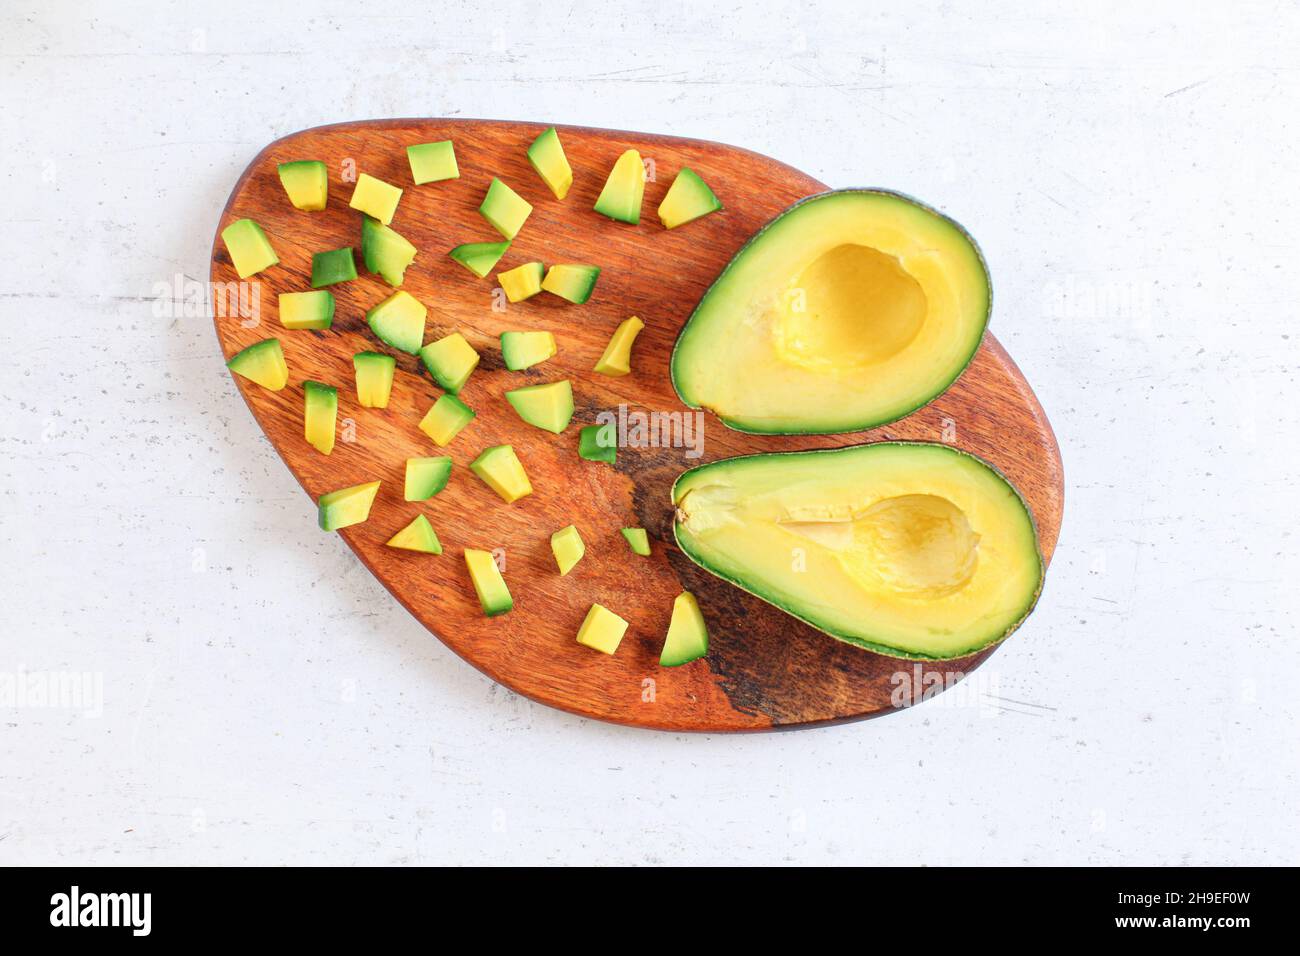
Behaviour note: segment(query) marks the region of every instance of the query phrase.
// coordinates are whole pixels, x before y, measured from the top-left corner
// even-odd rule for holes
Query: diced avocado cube
[[[436,383],[448,392],[459,393],[480,361],[480,355],[459,332],[454,332],[424,346],[419,352],[422,362]]]
[[[497,279],[508,300],[513,303],[525,300],[540,292],[544,271],[543,262],[529,262],[507,271],[498,274]]]
[[[628,622],[600,604],[593,604],[576,635],[578,643],[610,655],[615,653],[628,627]]]
[[[279,318],[283,327],[291,330],[314,329],[330,329],[335,311],[335,300],[333,294],[327,290],[305,292],[281,293],[278,297]]]
[[[649,556],[651,551],[646,530],[642,528],[623,528],[621,531],[633,553],[642,556]]]
[[[555,382],[530,386],[507,391],[505,397],[524,422],[559,435],[567,427],[574,413],[572,386],[568,379]]]
[[[392,355],[368,351],[354,354],[354,365],[357,395],[359,404],[364,407],[386,408],[389,402],[394,377],[396,361]]]
[[[416,247],[393,229],[368,216],[363,218],[361,247],[364,264],[368,271],[378,274],[392,287],[400,287],[404,278],[404,272],[418,254]]]
[[[585,264],[558,264],[550,267],[543,280],[541,288],[575,304],[583,304],[589,299],[596,284],[600,271],[599,267]]]
[[[494,177],[484,199],[479,208],[480,214],[508,240],[513,240],[532,211],[532,206],[498,178]]]
[[[230,370],[268,389],[278,391],[284,388],[288,380],[288,371],[280,341],[273,338],[263,340],[246,348],[228,360],[227,365]]]
[[[337,283],[357,279],[357,274],[353,250],[350,246],[343,248],[313,254],[311,284],[313,289],[319,289]]]
[[[463,244],[452,249],[448,254],[452,259],[464,266],[480,278],[486,277],[509,248],[510,241],[492,243],[473,243]]]
[[[455,396],[450,394],[443,394],[434,404],[417,426],[423,431],[440,447],[446,447],[477,415]]]
[[[230,224],[221,231],[222,238],[237,274],[240,279],[245,279],[265,269],[278,264],[279,260],[266,234],[258,224],[250,219],[240,219]]]
[[[594,207],[595,211],[612,219],[638,225],[645,184],[645,169],[639,152],[633,149],[625,151],[618,159],[610,173]]]
[[[579,456],[585,460],[615,463],[617,454],[616,441],[616,424],[611,422],[606,424],[586,426],[581,429],[579,437]]]
[[[658,208],[658,215],[665,228],[671,229],[723,208],[721,203],[705,182],[689,168],[682,167]]]
[[[390,538],[386,543],[389,547],[422,553],[438,555],[442,553],[442,548],[437,536],[427,518],[421,514]]]
[[[337,388],[309,380],[303,383],[304,393],[304,430],[306,441],[323,454],[328,455],[332,452],[335,442],[337,410]]]
[[[407,154],[413,180],[416,185],[459,178],[459,172],[452,140],[446,140],[407,146]]]
[[[557,350],[554,334],[548,331],[541,332],[509,331],[501,334],[500,338],[503,361],[507,369],[513,371],[523,370],[546,360],[555,355]]]
[[[322,530],[331,531],[364,522],[367,518],[381,482],[375,481],[342,489],[322,495],[318,502],[318,515],[319,525]]]
[[[508,612],[513,608],[513,601],[499,569],[491,553],[487,551],[474,549],[465,549],[464,556],[474,589],[486,616],[494,616]]]
[[[573,174],[556,130],[553,126],[541,134],[530,146],[527,153],[530,163],[558,200],[563,200],[567,194],[573,181]]]
[[[551,539],[551,547],[561,575],[566,575],[579,561],[585,555],[585,545],[578,531],[574,525],[570,525],[552,534]]]
[[[427,308],[407,292],[398,291],[367,311],[366,319],[375,335],[389,346],[411,354],[419,353],[424,335]]]
[[[644,323],[637,317],[633,316],[625,320],[620,324],[594,368],[594,372],[613,377],[625,376],[630,373],[630,354],[633,343],[639,333],[644,327]]]
[[[407,458],[405,471],[404,497],[406,501],[421,501],[429,499],[445,488],[450,476],[453,462],[449,456]]]
[[[507,503],[511,503],[532,493],[532,487],[521,463],[510,445],[499,445],[487,449],[480,454],[470,466],[471,471],[498,494]]]
[[[386,225],[391,223],[402,194],[402,189],[362,172],[358,177],[352,197],[349,204],[351,208],[358,210]]]
[[[280,180],[293,206],[299,210],[310,211],[318,211],[326,209],[328,193],[328,178],[325,163],[321,161],[295,161],[278,165],[277,169]]]
[[[697,601],[691,593],[683,591],[674,601],[670,623],[660,660],[661,666],[670,667],[681,665],[705,656],[708,649],[708,631]]]

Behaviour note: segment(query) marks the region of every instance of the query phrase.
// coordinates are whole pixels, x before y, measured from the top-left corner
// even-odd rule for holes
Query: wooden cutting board
[[[669,355],[680,328],[716,274],[759,227],[794,201],[828,187],[769,157],[715,143],[628,132],[559,127],[576,180],[566,200],[557,202],[530,166],[524,151],[545,124],[413,119],[349,123],[297,132],[264,148],[240,178],[221,217],[210,269],[214,284],[237,280],[219,233],[231,221],[248,216],[264,226],[281,263],[255,277],[258,318],[217,306],[215,323],[224,358],[267,336],[281,339],[290,372],[289,387],[274,393],[236,376],[238,387],[272,443],[313,500],[328,491],[375,479],[384,481],[368,521],[339,533],[360,559],[410,612],[455,652],[495,680],[535,700],[587,717],[671,731],[737,731],[806,726],[889,713],[915,676],[967,674],[992,652],[921,667],[838,642],[699,569],[673,545],[669,488],[679,472],[700,463],[747,453],[839,446],[889,438],[951,442],[992,462],[1018,487],[1034,510],[1044,555],[1051,557],[1062,519],[1063,477],[1058,448],[1045,414],[1012,360],[990,334],[961,380],[935,402],[898,423],[861,433],[817,438],[742,435],[707,417],[702,457],[691,459],[682,448],[622,448],[616,466],[580,460],[577,433],[602,410],[684,411],[669,381]],[[441,453],[415,426],[440,393],[410,355],[397,354],[398,372],[388,409],[361,408],[356,401],[351,356],[362,350],[390,351],[370,334],[363,312],[393,291],[360,263],[360,215],[348,206],[355,172],[366,172],[405,189],[392,225],[421,250],[402,286],[430,308],[426,342],[459,329],[483,357],[461,396],[479,416],[446,450],[456,462],[448,488],[425,504],[402,501],[405,459]],[[603,269],[591,300],[577,307],[546,293],[503,309],[494,278],[478,279],[445,254],[457,244],[500,238],[476,210],[494,174],[534,204],[534,211],[499,268],[534,260],[595,263]],[[277,293],[309,289],[311,254],[350,245],[357,249],[359,279],[333,287],[338,309],[330,331],[287,331],[278,323]],[[630,147],[654,163],[639,226],[616,223],[593,212],[593,204],[616,157]],[[509,387],[570,378],[578,413],[559,437],[521,423],[502,395]],[[697,594],[712,636],[708,658],[671,670],[657,665],[673,599],[684,588]],[[689,165],[713,187],[726,209],[668,232],[654,212],[681,166]],[[485,446],[513,443],[531,478],[535,493],[509,507],[467,470]],[[489,620],[479,608],[461,555],[465,548],[503,549],[514,611]],[[339,387],[339,442],[327,458],[304,441],[302,382],[308,378]],[[310,214],[291,207],[276,174],[278,162],[323,159],[329,168],[329,208]],[[509,329],[553,331],[560,350],[555,359],[520,374],[503,369],[497,336]],[[452,138],[461,174],[458,180],[413,186],[405,146]],[[647,323],[633,350],[633,375],[613,380],[591,370],[618,323],[633,314]],[[579,646],[574,635],[593,601],[631,622],[614,657]],[[383,542],[420,512],[427,515],[445,547],[440,557],[390,550]],[[548,543],[551,532],[575,523],[587,545],[587,556],[566,578],[558,575]],[[619,532],[624,525],[648,528],[653,556],[634,557]],[[1010,640],[1034,640],[1033,620]]]

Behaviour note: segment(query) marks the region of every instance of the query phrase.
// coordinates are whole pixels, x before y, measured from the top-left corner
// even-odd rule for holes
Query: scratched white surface
[[[1090,16],[1037,2],[865,4],[519,3],[225,2],[200,8],[124,0],[91,20],[73,3],[6,3],[0,16],[0,196],[0,308],[7,356],[0,366],[0,535],[5,553],[0,674],[102,674],[102,714],[11,699],[0,711],[0,863],[1295,863],[1300,855],[1296,492],[1300,199],[1297,192],[1300,17],[1284,3],[1092,4]],[[263,143],[294,130],[332,121],[416,114],[519,118],[668,132],[736,143],[785,160],[833,185],[887,185],[925,198],[965,222],[989,256],[996,286],[994,326],[1050,410],[1065,456],[1069,506],[1041,607],[960,699],[955,693],[883,720],[811,732],[745,737],[668,736],[585,721],[521,700],[464,665],[393,602],[337,538],[315,530],[313,507],[262,436],[226,371],[207,315],[179,316],[157,285],[205,278],[214,223],[236,177]]]

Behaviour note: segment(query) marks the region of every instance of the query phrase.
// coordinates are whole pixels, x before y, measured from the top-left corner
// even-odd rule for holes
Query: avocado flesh
[[[280,180],[292,205],[299,210],[308,211],[318,211],[326,209],[328,193],[328,178],[325,163],[321,161],[296,161],[280,164],[277,169]]]
[[[353,360],[358,401],[362,407],[386,408],[390,399],[396,364],[395,358],[387,354],[372,352],[356,353]]]
[[[462,244],[449,251],[448,255],[480,278],[485,278],[510,247],[509,240],[496,243],[483,242]]]
[[[336,387],[309,380],[304,382],[304,436],[308,443],[325,455],[330,455],[335,445],[335,439],[338,401]]]
[[[974,243],[958,225],[908,197],[882,191],[848,190],[812,196],[781,214],[745,245],[706,293],[681,332],[672,356],[672,380],[686,405],[712,410],[730,427],[747,432],[789,434],[857,431],[898,419],[934,399],[960,375],[979,346],[989,316],[990,286],[984,262]]]
[[[412,263],[417,253],[416,247],[394,230],[366,215],[362,222],[362,238],[361,245],[363,260],[367,270],[380,275],[388,284],[396,288],[402,285],[406,268]],[[344,278],[356,278],[354,264],[351,275]],[[351,259],[351,249],[348,253]]]
[[[945,445],[889,442],[838,449],[748,456],[708,464],[684,473],[674,485],[675,533],[680,548],[699,565],[840,640],[892,656],[943,659],[964,656],[1003,639],[1029,614],[1041,588],[1044,568],[1031,515],[1017,492],[1002,476],[978,458]]]

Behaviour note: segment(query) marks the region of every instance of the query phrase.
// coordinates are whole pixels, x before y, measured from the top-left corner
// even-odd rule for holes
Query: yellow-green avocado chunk
[[[222,230],[222,238],[237,274],[240,279],[245,279],[278,263],[278,257],[264,231],[255,221],[245,218],[233,222]]]
[[[705,656],[708,649],[708,634],[706,625],[698,604],[692,593],[683,591],[674,601],[670,623],[660,660],[661,666],[670,667],[681,665]]]
[[[227,365],[230,370],[272,391],[279,391],[286,386],[288,379],[288,370],[279,339],[265,339],[246,348],[228,360]]]
[[[845,642],[896,657],[946,659],[972,654],[1008,636],[1032,610],[1042,586],[1044,566],[1029,508],[1005,478],[980,459],[942,444],[884,442],[839,449],[756,455],[714,462],[685,472],[673,485],[674,533],[680,548],[701,567]]]
[[[898,419],[934,399],[960,375],[977,351],[990,313],[990,286],[985,264],[974,242],[956,223],[907,196],[876,190],[847,190],[821,194],[795,204],[761,230],[737,254],[706,293],[681,331],[672,356],[671,376],[679,397],[690,407],[713,410],[730,428],[753,433],[815,434],[857,431]]]
[[[513,607],[513,600],[499,569],[491,553],[485,550],[465,549],[464,556],[474,589],[486,616],[495,616],[509,612]]]
[[[336,530],[366,521],[380,485],[381,481],[374,481],[345,488],[322,495],[318,501],[318,518],[320,529],[328,531]]]

